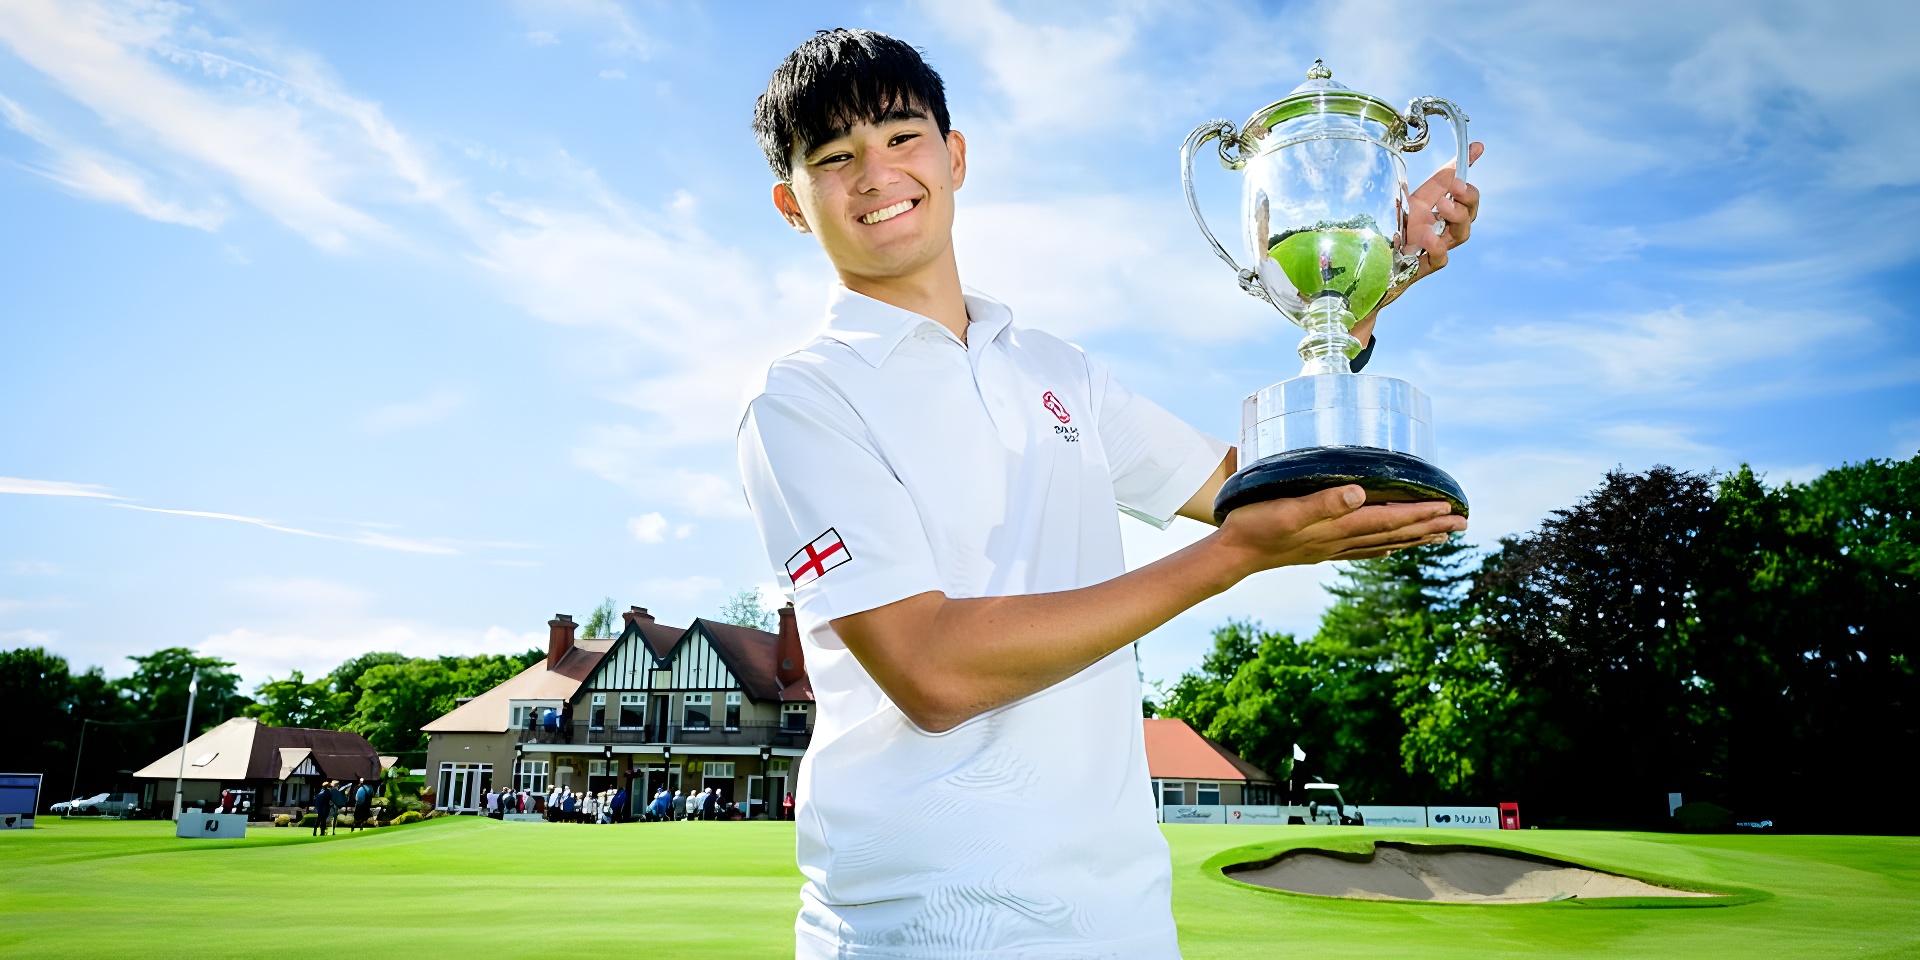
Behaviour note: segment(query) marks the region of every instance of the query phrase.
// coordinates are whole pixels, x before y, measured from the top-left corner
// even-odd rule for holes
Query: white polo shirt
[[[804,348],[775,362],[739,427],[739,456],[748,498],[773,565],[792,585],[818,720],[796,788],[799,863],[806,878],[797,926],[799,956],[857,958],[1165,958],[1179,955],[1170,906],[1170,859],[1155,819],[1143,745],[1141,695],[1133,650],[1125,647],[1062,683],[934,735],[908,721],[837,638],[829,621],[933,590],[954,598],[1031,594],[1084,588],[1124,573],[1117,506],[1163,526],[1214,471],[1228,448],[1119,386],[1077,347],[1042,332],[1012,326],[1008,307],[969,291],[966,345],[935,321],[840,288],[830,301],[826,329]]]

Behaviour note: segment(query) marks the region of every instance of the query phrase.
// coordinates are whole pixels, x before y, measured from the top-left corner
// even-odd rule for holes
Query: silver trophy
[[[1467,118],[1451,101],[1418,97],[1404,111],[1336,82],[1322,62],[1316,60],[1305,83],[1252,115],[1238,130],[1228,121],[1212,121],[1192,131],[1182,148],[1182,179],[1191,212],[1216,254],[1236,271],[1242,290],[1269,303],[1307,332],[1297,350],[1305,364],[1299,376],[1258,390],[1243,401],[1240,470],[1225,483],[1214,505],[1217,519],[1243,505],[1356,482],[1368,491],[1370,501],[1446,500],[1463,516],[1468,506],[1460,484],[1435,464],[1429,399],[1403,380],[1352,373],[1349,362],[1364,346],[1349,331],[1391,293],[1414,280],[1419,258],[1404,251],[1409,193],[1403,156],[1428,145],[1430,115],[1450,120],[1456,139],[1456,166],[1467,162]],[[1213,140],[1225,168],[1244,171],[1242,219],[1253,268],[1242,268],[1209,230],[1199,209],[1192,174],[1193,154]]]

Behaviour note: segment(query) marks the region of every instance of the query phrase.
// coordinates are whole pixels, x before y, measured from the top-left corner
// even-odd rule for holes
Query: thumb
[[[1366,491],[1358,485],[1350,484],[1331,488],[1318,492],[1310,497],[1312,518],[1311,522],[1336,519],[1343,517],[1358,509],[1366,502]]]

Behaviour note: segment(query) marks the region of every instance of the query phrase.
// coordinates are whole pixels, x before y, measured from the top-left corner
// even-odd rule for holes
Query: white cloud
[[[693,575],[680,578],[661,578],[645,580],[638,585],[641,596],[660,597],[685,603],[715,593],[721,589],[722,583],[718,578],[702,575]]]
[[[26,628],[12,630],[0,631],[0,642],[10,646],[51,648],[60,635],[57,631]]]
[[[49,481],[7,477],[0,477],[0,494],[13,494],[119,500],[123,498],[105,492],[105,488],[98,485],[58,481]]]
[[[615,68],[598,71],[598,78],[605,80],[625,80],[629,78],[627,74],[623,69]]]
[[[537,30],[526,34],[527,41],[532,45],[537,47],[558,45],[561,41],[558,36],[551,31]]]
[[[468,405],[470,399],[465,393],[455,390],[438,390],[421,400],[387,405],[368,414],[363,422],[365,429],[374,433],[388,433],[438,422],[446,419]]]
[[[624,5],[614,0],[521,0],[517,5],[525,18],[538,24],[543,28],[528,34],[529,40],[537,45],[557,44],[559,30],[578,30],[596,37],[596,49],[617,56],[646,57],[648,44],[645,35]]]
[[[395,184],[418,201],[444,198],[446,185],[428,177],[425,161],[374,104],[345,95],[314,59],[283,53],[276,73],[188,43],[212,40],[203,32],[177,23],[189,10],[173,4],[133,7],[20,0],[0,6],[0,41],[114,129],[161,149],[171,159],[225,176],[242,195],[324,249],[343,249],[355,238],[389,237],[386,227],[347,197],[354,193],[388,193]],[[276,52],[226,36],[215,41],[223,47],[267,58]],[[222,87],[189,86],[180,75],[187,71]]]
[[[10,99],[0,95],[0,116],[9,126],[47,148],[51,156],[45,165],[27,167],[82,197],[120,205],[150,219],[189,226],[211,231],[217,229],[226,217],[217,204],[203,209],[196,209],[156,196],[145,175],[126,162],[74,144],[39,121]]]
[[[662,514],[655,512],[628,519],[627,529],[639,542],[653,544],[662,543],[670,524]]]
[[[22,560],[13,562],[8,565],[8,573],[16,575],[39,575],[52,576],[64,573],[65,569],[60,565],[45,561],[36,561]]]
[[[317,625],[304,623],[269,626],[240,626],[210,635],[194,648],[202,656],[214,656],[233,662],[248,689],[271,678],[283,678],[296,669],[309,678],[322,675],[349,658],[376,651],[391,651],[413,656],[429,657],[519,653],[545,644],[545,630],[518,632],[499,626],[476,629],[451,628],[417,621],[370,618]]]
[[[660,446],[651,435],[628,425],[594,427],[586,443],[573,449],[574,464],[646,498],[666,498],[701,517],[744,517],[747,513],[739,480],[730,472],[726,475],[661,464]]]
[[[364,545],[405,552],[429,554],[457,554],[461,551],[443,542],[430,542],[397,537],[365,530],[348,535],[329,534],[282,525],[266,520],[238,515],[214,512],[158,508],[121,503],[114,505],[129,509],[162,514],[229,521],[253,525],[274,531],[302,536]]]

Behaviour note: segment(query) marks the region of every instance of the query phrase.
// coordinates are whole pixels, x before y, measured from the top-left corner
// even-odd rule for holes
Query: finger
[[[1469,144],[1468,151],[1468,163],[1469,167],[1483,155],[1485,151],[1485,143],[1476,141]]]
[[[1463,522],[1464,518],[1452,514],[1450,505],[1442,500],[1369,504],[1330,523],[1324,535],[1329,539],[1351,539],[1409,531],[1422,524],[1432,523]],[[1424,530],[1416,534],[1422,536],[1430,534],[1435,530]]]
[[[1288,528],[1301,530],[1318,523],[1342,519],[1361,509],[1365,505],[1366,491],[1357,485],[1344,485],[1323,490],[1301,497],[1276,499],[1263,504],[1251,505],[1262,523],[1267,522],[1266,514],[1274,514],[1271,521]]]

